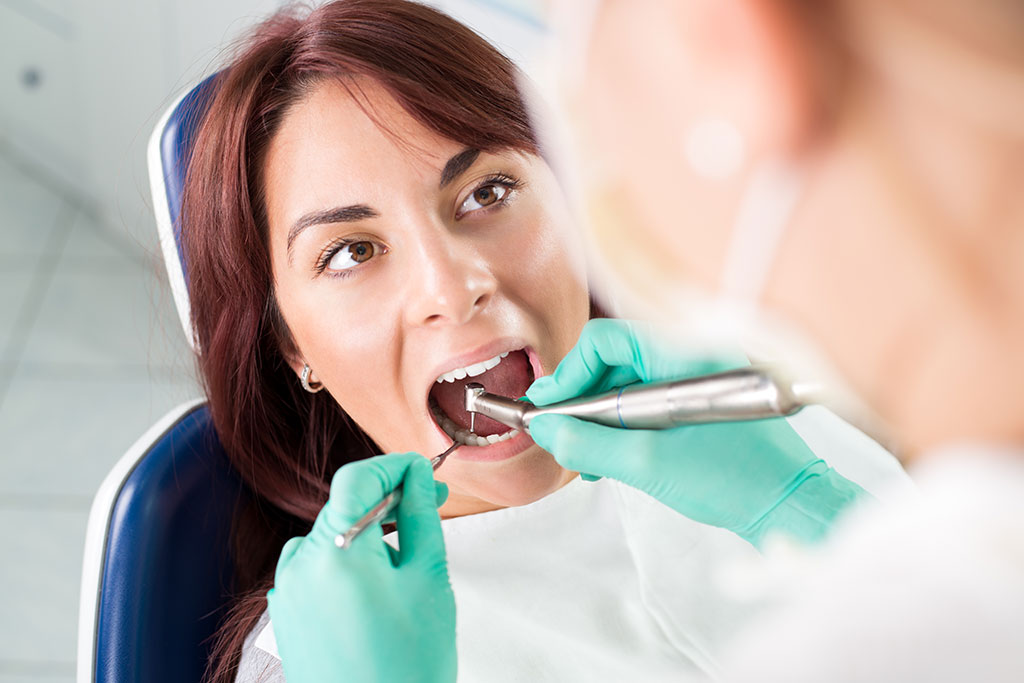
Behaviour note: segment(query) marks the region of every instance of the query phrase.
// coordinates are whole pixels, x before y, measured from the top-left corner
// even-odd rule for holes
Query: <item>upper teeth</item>
[[[507,356],[509,352],[504,352],[490,359],[462,368],[457,368],[443,374],[436,379],[437,383],[446,382],[452,382],[466,378],[480,375],[489,370],[497,366],[503,358]]]

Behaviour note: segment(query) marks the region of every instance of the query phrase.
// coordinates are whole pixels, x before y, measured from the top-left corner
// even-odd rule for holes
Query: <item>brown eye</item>
[[[326,260],[325,267],[330,270],[339,271],[350,269],[386,252],[386,248],[372,241],[362,240],[341,245]]]
[[[348,250],[351,260],[357,263],[362,263],[371,258],[375,254],[375,249],[373,243],[364,241],[349,245]]]
[[[474,200],[481,206],[487,206],[495,202],[499,197],[495,186],[485,186],[476,190],[473,194]]]
[[[488,207],[505,201],[512,190],[504,185],[496,183],[489,183],[479,187],[470,194],[463,202],[457,214],[462,215]]]

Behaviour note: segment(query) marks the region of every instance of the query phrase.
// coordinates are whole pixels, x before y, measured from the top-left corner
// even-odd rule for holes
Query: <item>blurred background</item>
[[[200,395],[191,356],[175,312],[159,252],[146,167],[146,145],[155,123],[174,97],[217,67],[222,49],[254,23],[285,3],[263,0],[0,0],[0,590],[5,595],[0,613],[0,682],[65,683],[74,680],[78,600],[84,535],[92,497],[110,468],[142,433],[173,406]],[[540,41],[539,28],[522,11],[532,3],[522,0],[440,0],[433,3],[481,31],[514,59],[528,64]]]

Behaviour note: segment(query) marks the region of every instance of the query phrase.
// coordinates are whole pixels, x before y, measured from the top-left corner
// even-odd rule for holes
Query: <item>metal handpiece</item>
[[[335,538],[335,545],[342,549],[346,548],[367,529],[381,522],[398,507],[402,498],[402,489],[400,484],[361,518],[354,523],[346,532],[338,534]],[[436,471],[443,463],[449,455],[462,444],[455,441],[448,449],[431,459],[432,468]]]
[[[688,379],[647,384],[633,384],[597,396],[578,398],[541,407],[525,402],[487,393],[482,384],[468,383],[465,389],[465,407],[467,411],[486,416],[510,427],[529,432],[530,421],[538,415],[549,414],[566,415],[609,426],[633,429],[664,429],[689,424],[740,421],[792,415],[808,404],[817,402],[818,387],[811,384],[800,384],[788,382],[770,368],[754,366]]]

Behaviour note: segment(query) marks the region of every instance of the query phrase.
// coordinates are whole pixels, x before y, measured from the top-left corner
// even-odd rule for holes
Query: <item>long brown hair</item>
[[[235,600],[214,641],[207,679],[215,683],[233,681],[244,640],[266,606],[265,597],[282,544],[291,536],[305,534],[328,497],[330,477],[342,464],[378,453],[376,447],[327,394],[313,395],[303,391],[285,359],[295,350],[275,300],[268,246],[262,177],[264,155],[285,113],[327,78],[351,85],[353,77],[368,77],[382,85],[413,118],[440,135],[480,150],[517,149],[536,153],[537,147],[516,82],[517,72],[513,64],[473,31],[434,9],[406,0],[339,0],[312,10],[283,9],[255,29],[216,80],[216,92],[199,130],[188,170],[182,209],[182,234],[200,369],[216,430],[230,459],[251,490],[250,502],[237,515],[234,537],[236,575]]]

